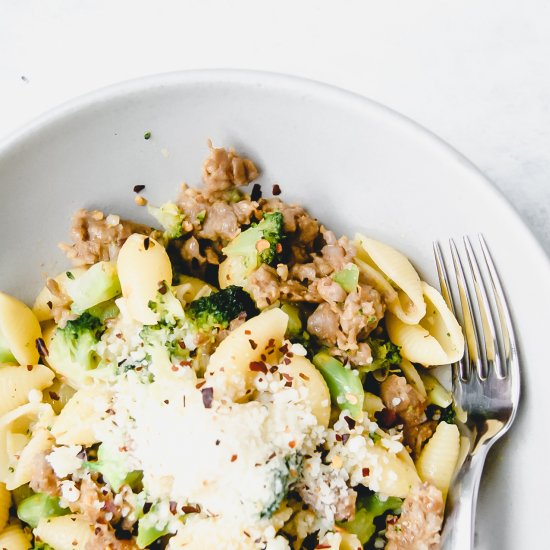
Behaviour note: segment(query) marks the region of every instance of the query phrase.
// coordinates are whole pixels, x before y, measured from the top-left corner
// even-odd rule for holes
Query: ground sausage
[[[439,532],[442,527],[444,504],[441,492],[430,484],[424,483],[413,488],[403,503],[401,516],[398,520],[393,516],[388,516],[386,531],[387,544],[384,550],[437,550],[440,545],[440,537]]]

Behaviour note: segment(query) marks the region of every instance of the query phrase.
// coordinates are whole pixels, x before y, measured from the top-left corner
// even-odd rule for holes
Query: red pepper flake
[[[53,309],[53,305],[52,301],[47,301],[47,305],[50,310]]]
[[[213,388],[208,387],[206,388],[202,388],[201,390],[203,403],[205,408],[211,408],[213,399]]]
[[[139,193],[145,189],[145,185],[139,184],[134,186],[133,190],[135,193]]]
[[[40,356],[44,357],[48,356],[49,353],[44,341],[43,338],[37,338],[35,342],[36,348]]]
[[[182,340],[178,340],[177,343],[178,347],[179,347],[184,350],[186,349],[186,346],[184,341]]]
[[[294,377],[287,373],[283,373],[282,375],[287,381],[292,382],[294,379]]]
[[[300,378],[305,379],[303,380],[308,381],[311,379],[304,373],[299,373]]]
[[[284,387],[291,388],[292,386],[292,382],[288,381],[286,383],[285,381]]]
[[[31,372],[33,369],[34,368],[33,365],[27,365],[26,367],[29,372]]]
[[[238,456],[239,455],[235,454],[231,456],[231,461],[232,463],[236,461],[238,457]]]
[[[144,248],[146,252],[149,249],[150,243],[151,242],[149,237],[146,237],[144,240]]]
[[[363,477],[368,477],[370,474],[370,469],[368,467],[364,467],[363,469],[362,467],[362,473]]]
[[[170,512],[172,515],[176,515],[177,513],[177,503],[174,501],[170,501],[169,504],[169,508]]]
[[[288,344],[285,343],[284,345],[279,348],[279,350],[282,354],[286,354],[288,351]]]
[[[257,183],[255,183],[252,188],[250,197],[252,201],[258,201],[262,196],[261,185]]]
[[[261,354],[260,358],[261,358],[262,361],[266,361],[267,359],[266,355],[265,354]]]
[[[283,359],[283,361],[285,365],[289,365],[291,363],[291,359],[289,357],[285,356]]]
[[[95,535],[100,535],[98,534],[102,533],[102,528],[100,527],[95,527],[94,531]]]
[[[279,185],[280,184],[274,184],[272,187],[272,194],[275,196],[277,196],[281,194],[281,189]]]
[[[388,516],[386,522],[389,525],[393,525],[398,521],[398,517],[396,516]]]
[[[50,397],[53,401],[57,401],[61,398],[60,397],[57,393],[53,391],[49,391],[48,393]]]
[[[161,281],[159,284],[158,292],[162,295],[164,295],[167,293],[168,289],[167,285],[165,281]]]
[[[197,505],[184,505],[180,508],[184,514],[199,513],[201,508]]]
[[[331,547],[331,545],[330,544],[326,544],[322,543],[324,544],[318,544],[315,546],[315,550],[321,550],[330,549]]]
[[[293,440],[291,440],[288,444],[290,448],[295,448],[296,444],[297,443]]]
[[[177,372],[179,369],[177,365],[173,365],[172,364],[171,369],[173,372]]]
[[[165,399],[164,402],[167,406],[169,404],[169,400],[167,399]]]
[[[121,446],[118,448],[119,452],[127,452],[128,450],[129,449],[125,446]]]
[[[249,369],[253,372],[260,372],[266,375],[268,371],[267,366],[264,362],[258,361],[251,361],[249,365]]]
[[[192,366],[192,362],[188,360],[183,360],[179,362],[179,365],[182,367],[190,367]]]
[[[356,424],[356,421],[351,418],[352,417],[346,416],[345,415],[344,419],[348,425],[348,426],[350,430],[354,428]]]
[[[345,445],[349,439],[350,438],[350,434],[346,434],[348,433],[342,435],[342,444]]]
[[[267,348],[271,348],[275,346],[275,341],[272,337],[268,342],[266,350]]]
[[[275,364],[275,366],[270,367],[269,372],[274,373],[278,370],[278,368]]]
[[[202,381],[196,384],[196,389],[199,389],[203,387],[201,386],[204,386],[206,382],[205,380]]]
[[[215,445],[218,446],[220,445],[220,441],[218,438],[215,442]]]
[[[275,247],[276,253],[280,254],[282,252],[283,248],[281,243],[277,243]]]
[[[251,333],[252,332],[248,329],[245,329],[244,334],[246,335],[250,335]]]
[[[294,355],[294,353],[290,351],[288,351],[286,355],[288,356],[286,357],[292,358]]]
[[[114,415],[115,413],[116,412],[112,409],[110,408],[106,410],[105,413],[110,415]]]
[[[275,452],[271,452],[273,453],[268,457],[268,461],[271,460],[276,457],[276,453]]]
[[[388,428],[392,427],[396,424],[398,420],[397,414],[393,409],[384,408],[383,410],[378,412],[375,416],[377,420],[383,428]]]
[[[249,338],[249,342],[252,349],[254,350],[256,349],[258,345],[254,340],[250,339]]]

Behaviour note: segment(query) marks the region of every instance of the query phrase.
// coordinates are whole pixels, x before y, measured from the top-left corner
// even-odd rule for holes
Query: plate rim
[[[433,131],[406,115],[380,102],[369,97],[332,84],[297,75],[261,70],[229,68],[203,68],[155,73],[113,83],[76,96],[49,109],[9,133],[0,140],[0,166],[3,157],[14,148],[53,123],[60,122],[82,111],[121,96],[140,90],[177,84],[223,84],[264,86],[288,90],[302,93],[306,91],[319,98],[342,104],[346,108],[356,107],[368,114],[379,116],[396,125],[402,131],[407,130],[415,134],[430,146],[432,150],[445,155],[464,170],[500,202],[500,206],[512,214],[528,234],[546,268],[550,272],[550,259],[541,243],[531,230],[524,219],[504,194],[480,168],[461,152]]]

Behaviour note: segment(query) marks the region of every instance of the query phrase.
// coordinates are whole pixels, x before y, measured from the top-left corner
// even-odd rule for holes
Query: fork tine
[[[466,235],[463,239],[466,251],[468,262],[474,285],[474,288],[477,299],[476,303],[481,323],[480,331],[483,339],[484,345],[482,352],[482,359],[484,370],[482,380],[486,379],[490,372],[496,372],[499,377],[503,377],[500,355],[495,326],[484,280],[481,274],[475,253],[468,237]]]
[[[473,367],[481,378],[481,365],[482,367],[479,350],[479,342],[475,319],[471,304],[471,298],[467,284],[460,256],[453,238],[449,242],[456,276],[459,297],[461,306],[465,336],[467,346],[466,348],[468,356],[467,358],[468,362],[464,378],[465,381],[470,375]]]
[[[502,365],[501,374],[504,377],[510,373],[515,374],[511,371],[518,368],[518,356],[516,343],[516,339],[510,312],[507,303],[501,283],[492,258],[483,235],[479,234],[478,236],[481,248],[488,270],[498,312],[501,330],[506,365]]]
[[[442,252],[439,244],[436,240],[433,244],[433,248],[440,287],[442,295],[447,305],[454,315],[456,316],[456,310],[448,276],[448,272]],[[453,376],[457,376],[462,380],[466,380],[468,377],[468,366],[467,353],[465,353],[462,359],[458,362],[453,364]]]

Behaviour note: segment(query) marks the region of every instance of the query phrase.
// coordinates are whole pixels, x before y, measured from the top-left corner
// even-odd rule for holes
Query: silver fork
[[[467,421],[459,426],[470,445],[466,459],[456,475],[448,494],[446,518],[442,536],[442,545],[445,550],[468,550],[473,548],[474,540],[476,504],[481,475],[487,454],[493,444],[505,434],[513,422],[518,406],[520,394],[520,372],[516,340],[510,313],[498,274],[484,238],[480,234],[479,241],[482,256],[477,255],[469,239],[464,237],[465,254],[467,261],[465,270],[457,246],[450,239],[450,247],[460,307],[455,308],[449,277],[440,245],[434,242],[434,253],[442,294],[452,311],[458,314],[466,340],[466,347],[463,359],[453,366],[453,392],[455,403],[467,413]],[[478,262],[478,257],[483,258],[482,262]]]

